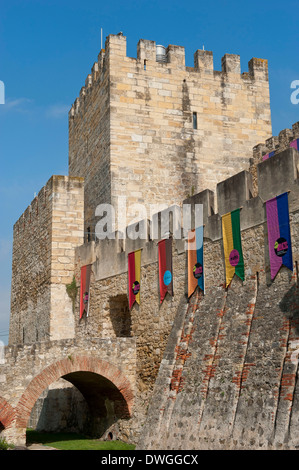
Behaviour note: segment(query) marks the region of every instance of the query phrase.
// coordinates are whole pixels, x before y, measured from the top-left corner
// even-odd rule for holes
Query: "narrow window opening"
[[[144,70],[146,70],[146,58],[144,61]]]
[[[87,227],[87,242],[90,242],[91,240],[91,236],[90,227]]]
[[[193,129],[197,129],[197,113],[195,112],[193,112]]]

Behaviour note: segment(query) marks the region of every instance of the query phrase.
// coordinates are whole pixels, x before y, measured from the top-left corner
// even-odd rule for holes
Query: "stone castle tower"
[[[197,49],[194,55],[194,67],[186,67],[184,47],[169,45],[166,49],[152,41],[139,40],[136,58],[126,57],[126,37],[120,34],[109,36],[69,113],[69,175],[53,175],[14,226],[10,334],[4,364],[0,369],[0,428],[18,442],[24,442],[26,426],[40,395],[46,392],[50,410],[52,386],[59,392],[58,378],[74,385],[82,394],[92,413],[83,427],[90,424],[100,437],[111,434],[136,442],[142,434],[141,445],[177,447],[177,435],[188,449],[188,436],[205,449],[207,428],[215,449],[221,447],[222,434],[232,425],[239,445],[245,435],[248,420],[259,420],[265,402],[268,415],[259,424],[264,447],[269,446],[273,414],[279,427],[279,444],[291,419],[297,419],[297,408],[285,413],[286,399],[297,386],[294,380],[286,392],[284,383],[293,346],[298,343],[297,324],[279,304],[288,294],[295,306],[298,293],[298,160],[299,122],[272,138],[267,60],[252,58],[248,65],[248,72],[241,73],[239,56],[227,54],[222,58],[222,71],[214,70],[212,52]],[[186,247],[183,239],[172,240],[174,295],[166,297],[160,306],[157,290],[159,280],[157,246],[161,233],[145,240],[118,237],[112,239],[98,240],[95,236],[98,204],[108,203],[117,208],[119,196],[126,198],[127,206],[159,204],[180,208],[184,202],[202,204],[205,229],[206,293],[204,298],[197,293],[189,302],[186,296]],[[264,201],[284,191],[290,191],[291,230],[294,237],[294,273],[282,270],[275,285],[269,282]],[[221,216],[242,206],[241,228],[244,246],[245,281],[233,280],[231,289],[224,288]],[[142,249],[141,271],[142,303],[128,308],[128,254],[136,249]],[[79,297],[69,295],[71,287],[75,294],[80,286],[82,266],[91,266],[89,315],[79,319]],[[185,405],[192,416],[201,416],[202,430],[198,439],[198,421],[186,422]],[[267,358],[267,371],[260,364],[260,354]],[[50,416],[61,417],[61,410],[55,409]],[[181,435],[176,429],[182,423]],[[246,387],[246,397],[240,392]],[[215,402],[221,405],[217,413]],[[227,446],[233,442],[229,436]]]
[[[252,58],[248,65],[248,72],[241,74],[239,56],[226,53],[222,59],[222,71],[214,71],[212,51],[197,50],[194,55],[194,67],[186,67],[184,47],[170,45],[165,49],[152,41],[140,40],[137,49],[137,59],[126,56],[126,37],[119,35],[110,35],[83,87],[69,114],[69,176],[84,177],[85,219],[85,231],[94,232],[96,206],[101,203],[112,203],[116,208],[118,196],[126,196],[128,204],[135,203],[179,204],[188,196],[205,189],[215,190],[217,183],[250,166],[248,157],[254,145],[272,136],[267,60]]]
[[[74,248],[95,239],[96,207],[103,202],[117,207],[118,196],[126,196],[128,206],[133,203],[174,205],[182,203],[185,198],[204,189],[215,190],[217,183],[248,167],[253,146],[271,136],[271,123],[267,61],[253,58],[249,63],[249,72],[240,74],[240,56],[226,54],[222,59],[222,71],[214,71],[212,52],[199,50],[194,53],[194,68],[186,67],[184,47],[170,45],[161,54],[154,41],[139,40],[137,51],[137,59],[126,56],[126,38],[121,35],[110,35],[83,87],[69,113],[69,176],[53,176],[17,222],[14,229],[12,296],[9,343],[74,337],[73,315],[64,285],[71,283],[74,270]]]

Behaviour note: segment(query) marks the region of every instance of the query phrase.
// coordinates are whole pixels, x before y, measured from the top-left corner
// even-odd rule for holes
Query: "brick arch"
[[[16,417],[16,413],[14,409],[4,398],[0,397],[0,431],[2,426],[4,428],[9,428],[12,424]]]
[[[27,424],[32,409],[36,401],[44,390],[52,383],[62,377],[75,372],[91,372],[99,375],[110,381],[118,390],[127,404],[129,416],[131,416],[133,401],[133,393],[130,382],[118,368],[112,364],[95,357],[87,356],[70,356],[67,358],[56,362],[47,367],[32,380],[21,397],[18,403],[16,413],[16,426],[19,428],[25,428]]]

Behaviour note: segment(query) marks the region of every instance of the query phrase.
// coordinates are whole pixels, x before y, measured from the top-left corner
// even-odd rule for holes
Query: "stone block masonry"
[[[137,47],[137,59],[126,56],[126,37],[119,35],[109,35],[106,40],[105,49],[101,52],[69,114],[69,175],[85,177],[85,225],[93,231],[95,223],[94,214],[97,204],[111,202],[116,208],[118,195],[126,197],[128,205],[138,203],[147,205],[151,203],[180,204],[186,197],[207,189],[214,191],[218,182],[249,166],[249,156],[254,146],[272,135],[271,125],[267,60],[253,58],[248,65],[248,72],[240,74],[240,56],[225,53],[222,62],[222,71],[213,70],[213,52],[197,50],[194,56],[194,67],[185,67],[185,52],[184,47],[169,45],[163,62],[157,61],[155,41],[140,40]]]
[[[9,343],[14,344],[73,337],[74,329],[72,303],[66,292],[66,284],[72,282],[74,270],[74,248],[83,243],[84,207],[83,179],[78,177],[52,176],[14,226],[11,309]]]
[[[190,308],[195,308],[195,312],[189,309],[178,318],[169,337],[156,381],[146,422],[142,429],[138,445],[139,449],[296,449],[298,444],[297,422],[298,418],[297,387],[298,351],[298,177],[297,171],[299,154],[288,145],[277,151],[274,156],[258,164],[257,179],[259,192],[256,197],[243,193],[249,175],[241,173],[219,184],[217,188],[217,195],[222,214],[242,205],[241,218],[242,240],[245,268],[245,282],[235,277],[227,290],[222,284],[224,277],[223,254],[219,213],[205,217],[205,265],[206,291],[204,296],[191,298]],[[261,211],[264,201],[289,190],[289,203],[294,265],[293,272],[283,267],[272,282],[270,278],[269,260],[265,211]],[[285,170],[283,178],[278,178],[278,170],[282,165]],[[236,199],[237,181],[240,187],[240,197]],[[259,209],[256,202],[259,198],[262,204]],[[194,201],[201,199],[196,195]]]
[[[297,383],[288,366],[296,343],[296,299],[293,297],[293,313],[288,312],[288,302],[283,309],[283,300],[288,291],[293,292],[298,258],[298,228],[297,223],[298,201],[298,152],[290,146],[270,159],[258,163],[257,180],[259,191],[255,198],[252,194],[252,172],[243,171],[217,184],[216,193],[219,212],[215,214],[214,195],[211,191],[204,191],[188,199],[188,204],[204,203],[205,265],[206,295],[199,299],[192,298],[189,305],[186,299],[186,257],[184,240],[174,240],[173,247],[174,281],[174,297],[159,305],[158,288],[158,264],[156,240],[105,240],[90,243],[76,249],[76,278],[80,282],[80,266],[91,263],[93,271],[89,317],[76,324],[76,335],[88,339],[94,332],[103,337],[118,337],[120,328],[115,326],[111,304],[116,297],[125,297],[127,292],[127,255],[132,250],[142,248],[141,289],[141,304],[128,312],[127,321],[131,324],[127,334],[137,337],[136,352],[137,391],[135,404],[139,419],[143,422],[148,401],[155,390],[145,425],[141,427],[140,448],[181,449],[194,448],[270,448],[276,446],[294,445],[294,434],[285,440],[281,436],[286,433],[292,414],[296,412],[296,402],[292,399],[291,412],[284,397],[292,397]],[[284,267],[273,284],[270,280],[265,209],[264,201],[283,192],[288,188],[294,262],[294,275]],[[241,224],[246,276],[244,284],[235,278],[227,291],[224,287],[224,275],[221,216],[241,206]],[[244,429],[249,419],[257,426],[255,411],[266,419],[259,429],[260,437],[253,431],[252,436]],[[259,395],[254,377],[258,377],[258,383],[265,379],[265,391],[269,382],[273,390],[273,397],[266,399],[267,393]],[[252,398],[252,409],[242,403],[247,385],[251,396],[259,396],[257,408]],[[270,368],[271,381],[262,363],[262,356]],[[282,165],[284,169],[283,179],[276,177]],[[269,324],[268,339],[263,339],[263,333]],[[268,316],[261,310],[268,304]],[[270,344],[280,346],[272,351]],[[258,349],[266,341],[261,354]],[[154,437],[151,429],[157,430]],[[286,319],[290,313],[292,320]],[[262,379],[258,370],[262,370]]]

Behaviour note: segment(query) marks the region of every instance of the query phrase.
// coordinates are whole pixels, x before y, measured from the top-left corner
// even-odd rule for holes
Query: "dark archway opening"
[[[109,428],[120,420],[130,418],[130,415],[127,403],[118,389],[111,381],[96,373],[84,371],[77,371],[64,376],[45,390],[34,406],[29,420],[28,427],[43,432],[73,432],[95,438],[104,438],[111,439],[109,432]]]
[[[62,378],[73,384],[81,393],[87,402],[90,414],[89,431],[90,435],[97,437],[102,437],[111,425],[122,419],[129,419],[130,415],[127,403],[118,389],[110,380],[98,374],[91,372],[83,372],[81,371],[68,374]]]
[[[5,427],[1,421],[0,422],[0,434],[1,434],[3,430],[4,432]]]
[[[54,382],[46,389],[42,392],[31,411],[30,417],[26,427],[41,432],[53,432],[51,433],[62,432],[84,434],[88,433],[89,423],[89,409],[85,399],[77,388],[67,381],[61,378]]]

